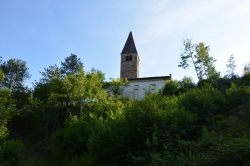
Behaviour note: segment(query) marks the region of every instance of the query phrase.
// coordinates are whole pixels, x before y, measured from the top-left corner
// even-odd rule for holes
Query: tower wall
[[[129,54],[121,54],[121,66],[120,77],[123,78],[129,78],[127,79],[134,78],[139,78],[139,57],[137,53],[131,53]],[[129,57],[132,57],[132,59],[129,59]]]

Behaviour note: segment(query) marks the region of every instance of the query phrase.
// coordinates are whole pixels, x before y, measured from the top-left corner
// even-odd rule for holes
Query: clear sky
[[[32,76],[27,83],[29,85],[35,80],[40,78],[39,71],[42,71],[44,67],[55,64],[59,65],[62,60],[71,53],[78,55],[82,60],[87,71],[94,67],[104,72],[107,79],[119,77],[120,67],[120,54],[128,35],[129,31],[132,31],[140,58],[140,76],[143,77],[167,75],[172,74],[174,79],[179,79],[185,76],[191,76],[195,78],[193,69],[185,70],[178,68],[179,58],[181,51],[183,40],[190,37],[194,43],[202,41],[210,46],[210,55],[217,59],[216,67],[224,76],[226,69],[226,64],[230,54],[234,54],[237,66],[237,73],[241,74],[244,65],[250,61],[250,0],[135,0],[107,0],[103,1],[99,0],[12,0],[0,0],[0,55],[5,60],[12,58],[18,58],[26,61]]]

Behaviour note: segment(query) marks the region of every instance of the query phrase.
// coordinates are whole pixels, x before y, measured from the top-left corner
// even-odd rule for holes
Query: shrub
[[[22,157],[22,152],[23,148],[22,144],[18,141],[14,140],[2,140],[1,144],[0,145],[0,161],[1,165],[12,166],[17,165]]]
[[[87,151],[87,145],[89,133],[87,124],[83,121],[78,119],[79,118],[72,116],[74,117],[70,117],[66,124],[65,128],[58,131],[55,135],[53,142],[53,146],[52,150],[54,161],[58,163],[68,163],[75,158],[85,155]]]
[[[212,120],[215,117],[213,116],[218,114],[221,113],[219,112],[224,110],[224,98],[222,94],[216,89],[208,85],[206,86],[205,86],[200,89],[193,89],[187,92],[180,97],[180,103],[185,109],[186,110],[190,111],[198,115],[199,120],[199,124],[205,124]]]

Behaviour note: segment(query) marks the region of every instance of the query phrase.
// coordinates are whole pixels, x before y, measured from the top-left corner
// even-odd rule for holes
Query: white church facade
[[[134,41],[133,37],[132,32],[130,32],[121,54],[121,61],[120,78],[126,78],[128,81],[128,85],[124,87],[123,91],[123,95],[129,98],[140,99],[144,98],[145,95],[149,93],[156,93],[161,89],[164,87],[166,80],[170,80],[171,78],[171,74],[168,76],[147,77],[139,77],[139,61],[140,61],[139,57]]]

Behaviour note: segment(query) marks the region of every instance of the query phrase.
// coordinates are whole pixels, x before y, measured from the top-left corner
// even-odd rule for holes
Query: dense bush
[[[0,161],[1,165],[8,166],[13,166],[19,163],[22,158],[23,147],[21,143],[19,141],[13,140],[1,140],[0,145]]]
[[[88,124],[84,121],[80,120],[76,117],[70,117],[66,123],[64,129],[58,131],[54,137],[54,143],[52,149],[53,154],[54,162],[59,164],[59,165],[63,164],[67,164],[67,162],[70,162],[75,158],[83,156],[87,153],[87,145],[89,134]]]

